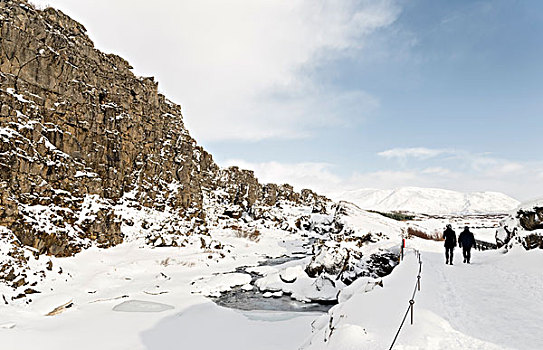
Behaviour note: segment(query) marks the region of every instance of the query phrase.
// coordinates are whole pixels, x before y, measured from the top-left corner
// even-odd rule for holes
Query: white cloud
[[[485,174],[490,177],[495,176],[499,177],[507,174],[512,175],[521,173],[525,171],[530,172],[530,163],[523,164],[519,162],[509,160],[496,157],[489,154],[473,154],[466,152],[459,152],[455,157],[456,160],[470,168],[472,171]]]
[[[441,167],[430,167],[422,170],[422,174],[426,174],[443,175],[449,175],[452,173],[451,170]]]
[[[525,170],[525,166],[519,163],[515,162],[512,162],[506,161],[498,165],[497,163],[497,165],[493,170],[500,173],[515,173],[520,172]]]
[[[421,147],[417,147],[413,148],[397,148],[391,149],[378,153],[379,156],[390,159],[394,158],[403,159],[411,158],[422,159],[427,159],[437,157],[446,154],[455,154],[455,151],[447,149],[436,149]]]
[[[169,97],[183,105],[186,122],[193,135],[206,141],[224,139],[300,138],[309,136],[316,128],[345,123],[362,118],[379,104],[378,100],[363,91],[343,91],[325,87],[315,81],[311,73],[314,68],[362,48],[368,35],[380,28],[390,25],[400,13],[393,0],[348,0],[339,2],[327,0],[256,1],[252,0],[216,1],[209,0],[187,1],[99,0],[91,1],[56,0],[54,4],[83,22],[100,49],[121,54],[133,64],[136,71],[158,76],[159,86]],[[34,0],[42,5],[50,0]]]
[[[495,157],[488,153],[472,153],[464,150],[420,147],[414,147],[412,148],[394,148],[377,153],[377,155],[387,159],[398,159],[403,166],[409,166],[409,159],[414,159],[418,161],[423,161],[439,163],[448,163],[477,172],[498,173],[513,173],[523,171],[526,166],[518,162],[508,160]],[[437,166],[431,166],[425,169],[422,173],[439,173],[444,174],[451,171],[439,165]]]
[[[408,183],[412,186],[421,186],[418,182],[418,174],[414,171],[375,171],[377,172],[356,173],[348,179],[346,189],[371,188],[375,188],[382,189],[402,187]]]

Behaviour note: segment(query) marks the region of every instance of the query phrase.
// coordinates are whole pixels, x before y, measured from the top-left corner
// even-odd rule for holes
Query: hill
[[[516,208],[520,202],[504,194],[495,192],[483,192],[463,193],[449,190],[429,188],[407,187],[389,190],[369,189],[361,189],[339,193],[332,196],[334,199],[350,201],[367,210],[388,211],[402,211],[429,214],[467,214],[490,213],[506,213]]]

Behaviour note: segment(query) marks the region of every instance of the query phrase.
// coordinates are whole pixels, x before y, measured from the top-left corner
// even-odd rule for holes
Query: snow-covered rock
[[[231,273],[229,274],[222,274],[216,275],[209,277],[201,278],[193,282],[194,288],[194,292],[202,294],[208,296],[220,296],[221,292],[227,291],[234,287],[247,285],[251,280],[251,276],[247,274],[243,273]]]
[[[536,248],[543,249],[543,199],[522,204],[511,214],[500,223],[500,227],[496,233],[496,241],[499,247],[505,246],[509,248],[515,245],[521,245],[528,250]]]
[[[262,292],[269,293],[280,291],[289,295],[294,299],[302,301],[325,302],[333,302],[337,301],[339,293],[347,286],[362,276],[375,278],[387,275],[396,266],[404,223],[399,222],[374,213],[367,212],[348,202],[339,202],[332,207],[333,214],[326,215],[318,214],[312,214],[303,217],[302,228],[318,232],[319,236],[312,246],[313,255],[307,258],[287,263],[277,267],[269,267],[257,270],[265,275],[256,281],[256,285]]]

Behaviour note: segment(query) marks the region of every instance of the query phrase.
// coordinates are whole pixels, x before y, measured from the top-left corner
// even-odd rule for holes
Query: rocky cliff
[[[105,248],[124,242],[128,231],[138,230],[148,235],[150,244],[157,242],[157,235],[168,234],[179,236],[197,234],[206,235],[210,221],[208,217],[211,209],[215,219],[247,216],[257,219],[282,201],[312,206],[315,211],[325,211],[328,200],[308,190],[297,193],[289,185],[260,184],[253,172],[236,168],[220,169],[209,154],[190,136],[184,125],[180,107],[158,92],[158,83],[151,77],[137,77],[132,73],[130,64],[119,56],[103,53],[96,49],[83,26],[60,11],[50,8],[40,11],[24,0],[0,1],[0,229],[1,238],[11,243],[8,255],[13,259],[21,246],[31,247],[36,254],[68,256],[94,244]],[[150,222],[133,213],[147,210],[166,214],[154,222]],[[12,270],[3,268],[3,279]]]

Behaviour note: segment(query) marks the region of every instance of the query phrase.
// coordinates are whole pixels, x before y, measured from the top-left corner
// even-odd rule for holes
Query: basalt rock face
[[[517,218],[521,227],[527,232],[524,236],[521,242],[523,246],[527,249],[532,249],[536,248],[543,249],[543,206],[535,206],[529,210],[524,209],[517,212]]]
[[[523,205],[517,210],[515,215],[511,215],[502,221],[496,235],[496,239],[498,247],[506,246],[508,248],[519,244],[527,250],[538,248],[543,250],[543,199],[532,203]]]
[[[517,214],[520,224],[524,229],[528,231],[532,231],[540,229],[543,229],[543,207],[536,207],[531,210],[520,210]]]
[[[123,225],[133,225],[116,207],[122,201],[130,207],[175,212],[178,217],[191,223],[193,229],[205,233],[206,215],[204,203],[206,196],[221,190],[224,207],[237,206],[243,212],[251,214],[255,206],[277,206],[282,200],[312,205],[315,211],[326,210],[327,199],[308,190],[297,193],[290,186],[261,185],[252,172],[236,168],[220,169],[209,154],[196,143],[184,126],[180,107],[158,92],[158,84],[154,79],[134,76],[128,62],[116,55],[103,53],[95,49],[83,26],[59,11],[51,8],[36,10],[27,1],[0,1],[0,225],[11,231],[20,243],[36,248],[38,253],[65,256],[71,255],[93,244],[106,248],[121,243],[124,238]]]

